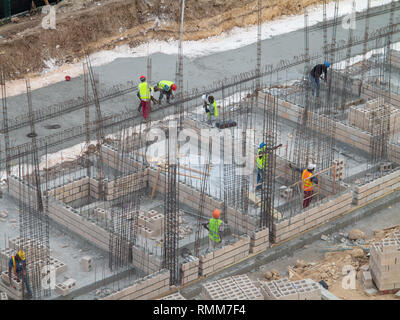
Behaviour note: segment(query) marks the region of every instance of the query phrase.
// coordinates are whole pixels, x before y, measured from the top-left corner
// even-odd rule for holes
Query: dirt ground
[[[369,267],[369,260],[368,253],[370,245],[374,242],[391,236],[393,232],[400,230],[399,225],[380,230],[374,231],[374,236],[364,241],[362,245],[350,247],[350,250],[342,250],[345,246],[338,248],[338,251],[326,252],[323,259],[310,264],[302,260],[297,260],[295,266],[288,268],[289,279],[293,281],[301,279],[310,278],[317,282],[324,280],[329,287],[329,291],[339,298],[346,300],[399,300],[394,294],[386,294],[374,293],[370,295],[365,291],[361,278],[362,268]],[[356,274],[355,290],[345,289],[342,284],[343,280],[348,277],[342,273],[344,266],[351,266]],[[277,274],[274,275],[275,270],[272,270],[273,280],[281,277]]]
[[[0,61],[7,79],[16,79],[37,74],[42,71],[45,66],[44,61],[52,59],[59,65],[66,63],[76,62],[83,57],[85,50],[91,53],[105,49],[111,49],[118,45],[127,44],[134,47],[150,39],[166,40],[179,38],[180,1],[174,0],[64,0],[56,5],[56,29],[42,29],[41,22],[44,16],[39,12],[20,17],[11,22],[0,27]],[[217,35],[234,27],[253,25],[257,23],[257,0],[186,0],[185,9],[184,40],[197,40]],[[263,21],[269,21],[284,15],[300,14],[304,7],[321,3],[323,0],[263,0]]]

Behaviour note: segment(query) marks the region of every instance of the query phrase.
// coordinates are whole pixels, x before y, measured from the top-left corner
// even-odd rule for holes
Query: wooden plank
[[[153,187],[151,196],[151,200],[153,199],[156,189],[157,184],[159,179],[161,169],[160,166],[157,170],[157,172]]]

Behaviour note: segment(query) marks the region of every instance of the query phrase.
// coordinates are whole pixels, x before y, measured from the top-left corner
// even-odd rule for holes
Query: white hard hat
[[[316,167],[316,165],[311,163],[309,164],[308,165],[307,169],[310,170],[314,170]]]

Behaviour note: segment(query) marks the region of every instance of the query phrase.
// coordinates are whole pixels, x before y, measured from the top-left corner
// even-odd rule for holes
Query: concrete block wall
[[[287,160],[279,156],[276,156],[276,176],[282,179],[288,178],[287,183],[289,187],[296,182],[291,180],[291,174],[293,171],[293,169],[289,168],[289,164]],[[332,178],[327,175],[328,174],[318,175],[319,183],[319,191],[323,196],[327,196],[332,195],[333,191],[333,183]],[[337,171],[336,174],[335,192],[340,192],[345,190],[348,186],[341,184],[339,180],[341,178],[343,178],[343,160],[338,159],[342,164]]]
[[[199,204],[200,200],[200,192],[194,188],[189,185],[179,181],[179,201],[191,207],[197,208]],[[223,201],[211,196],[207,195],[206,194],[204,204],[204,212],[208,212],[211,214],[214,209],[219,209],[222,213],[223,207]],[[160,173],[160,175],[156,187],[156,191],[165,194],[165,178],[164,173]],[[150,188],[153,188],[156,178],[157,170],[150,168],[148,169],[149,174],[148,179]]]
[[[27,273],[29,277],[28,281],[32,291],[41,286],[41,282],[43,275],[42,270],[44,266],[44,261],[38,261],[31,263],[27,264]],[[12,277],[11,275],[12,283],[15,288],[9,288],[15,295],[19,295],[19,291],[22,291],[22,279],[17,280],[17,278],[12,270]],[[9,275],[8,270],[1,272],[1,279],[4,284],[9,284]]]
[[[370,249],[370,267],[371,275],[376,286],[380,291],[396,289],[400,289],[400,235],[390,238],[388,238],[378,242],[373,243]]]
[[[112,200],[117,199],[123,196],[146,187],[148,179],[147,169],[142,169],[145,171],[141,171],[123,176],[122,176],[110,181],[105,178],[104,187],[105,195],[107,202]],[[133,169],[136,171],[138,169]]]
[[[14,175],[10,175],[9,178],[8,182],[9,186],[9,195],[19,200],[20,196],[20,192],[21,192],[21,200],[25,202],[24,203],[28,204],[29,203],[35,203],[37,208],[37,199],[36,188],[30,185],[24,180]]]
[[[240,275],[238,276],[234,276],[206,283],[202,287],[202,291],[203,297],[207,300],[264,300],[260,289],[256,287],[247,275]]]
[[[358,128],[350,126],[347,123],[335,121],[323,115],[319,115],[311,112],[308,113],[309,124],[313,124],[313,128],[318,131],[319,130],[326,129],[317,127],[316,124],[325,123],[333,127],[335,139],[350,145],[361,150],[368,152],[370,151],[371,134]],[[296,123],[299,121],[300,116],[303,111],[303,108],[290,102],[278,98],[278,116]],[[268,94],[261,92],[259,93],[260,99],[259,108],[263,108],[263,97]]]
[[[100,189],[100,186],[99,181],[93,178],[89,178],[89,182],[90,186],[89,190],[90,196],[91,197],[95,199],[100,199],[99,193]],[[103,184],[103,188],[105,188],[104,186],[104,182]]]
[[[310,205],[310,207],[295,216],[278,221],[274,221],[272,231],[273,229],[273,239],[274,243],[277,243],[292,237],[296,236],[304,231],[323,224],[332,219],[344,213],[350,209],[352,201],[352,193],[350,189],[338,195],[329,197]],[[298,206],[302,206],[300,202]]]
[[[311,279],[300,280],[292,282],[287,278],[282,279],[269,282],[265,281],[260,281],[260,288],[265,300],[321,300],[321,286]]]
[[[399,69],[400,69],[400,52],[395,50],[391,50],[389,54],[390,56],[390,61],[393,66]]]
[[[62,186],[59,186],[53,189],[49,190],[48,194],[56,199],[61,201],[65,203],[69,203],[73,201],[81,199],[89,196],[89,177],[82,177]]]
[[[355,187],[353,195],[353,204],[360,205],[373,200],[381,196],[400,188],[400,168],[388,172],[387,174],[368,183],[361,185]]]
[[[268,228],[265,228],[265,229],[253,231],[250,235],[250,253],[257,253],[266,250],[269,246],[269,232]]]
[[[8,270],[8,264],[10,257],[16,253],[15,249],[11,248],[4,248],[0,249],[0,271],[4,271]]]
[[[21,289],[16,285],[16,278],[15,280],[13,279],[12,281],[16,287],[16,289],[14,289],[9,286],[8,273],[6,274],[7,280],[7,282],[4,282],[3,277],[3,272],[1,276],[0,287],[0,291],[1,291],[7,295],[10,298],[14,300],[23,300],[23,293]]]
[[[151,274],[160,270],[161,270],[162,263],[161,258],[147,251],[142,248],[137,246],[133,246],[132,249],[133,262],[132,263],[134,267],[143,272],[146,274]]]
[[[240,233],[244,233],[247,234],[257,229],[258,229],[260,223],[260,219],[261,218],[248,215],[243,215],[243,213],[237,210],[230,207],[227,207],[226,214],[226,219],[228,223],[228,224],[231,228],[236,230]]]
[[[64,227],[85,239],[94,245],[104,250],[109,251],[109,233],[105,229],[100,226],[96,224],[95,220],[89,219],[82,215],[76,210],[69,206],[55,199],[50,197],[48,210],[50,218]]]
[[[224,246],[204,255],[199,256],[200,263],[199,264],[199,269],[200,275],[205,276],[215,272],[219,271],[223,268],[239,261],[243,259],[249,255],[250,245],[250,238],[246,235],[244,235],[235,243]]]
[[[365,83],[363,83],[361,89],[361,98],[366,99],[364,100],[370,99],[374,99],[378,96],[386,97],[388,98],[389,96],[388,91],[386,91],[378,87],[378,86]],[[397,108],[400,108],[400,97],[397,93],[392,92],[390,96],[392,105]]]
[[[123,172],[133,172],[140,168],[144,168],[142,164],[131,158],[125,155],[121,157],[117,149],[112,146],[104,143],[101,147],[101,150],[103,158],[103,163],[107,165],[116,170]]]
[[[193,257],[192,261],[185,262],[180,264],[181,275],[182,275],[181,285],[184,285],[189,282],[196,280],[199,276],[199,259],[194,257]]]
[[[164,269],[157,272],[138,280],[132,285],[130,286],[103,298],[102,300],[149,300],[155,298],[164,294],[170,290],[169,282],[169,278],[170,274],[169,270]]]
[[[391,142],[392,143],[388,143],[388,151],[387,149],[388,155],[388,160],[395,163],[400,164],[400,144],[395,143]]]

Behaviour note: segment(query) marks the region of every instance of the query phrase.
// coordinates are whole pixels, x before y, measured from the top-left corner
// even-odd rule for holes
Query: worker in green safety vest
[[[177,85],[171,81],[166,80],[162,80],[158,82],[158,83],[154,88],[155,91],[160,91],[159,100],[158,99],[159,104],[161,104],[164,94],[166,95],[167,99],[167,103],[170,103],[170,98],[174,99],[173,91],[176,91],[177,87]]]
[[[207,226],[207,224],[203,224],[203,225],[209,232],[209,247],[207,251],[215,249],[222,241],[220,234],[223,231],[222,220],[220,220],[220,210],[216,209],[215,209],[212,214],[212,218],[209,219],[209,222]]]
[[[217,104],[214,97],[210,95],[204,95],[202,96],[203,102],[203,106],[204,106],[208,121],[209,124],[212,124],[212,119],[217,119],[218,115],[218,109]]]
[[[264,142],[262,142],[259,147],[257,153],[256,160],[258,172],[257,170],[257,184],[255,190],[258,191],[262,189],[263,176],[263,172],[264,170],[268,164],[268,152],[275,150],[281,147],[283,145],[281,144],[271,148],[267,148],[267,147]]]
[[[152,101],[156,104],[158,103],[157,101],[153,96],[154,92],[154,88],[150,86],[146,80],[146,78],[143,74],[140,78],[140,82],[141,82],[138,87],[138,91],[137,95],[140,100],[140,103],[138,108],[138,112],[142,110],[144,119],[146,120],[151,108],[150,101]]]

